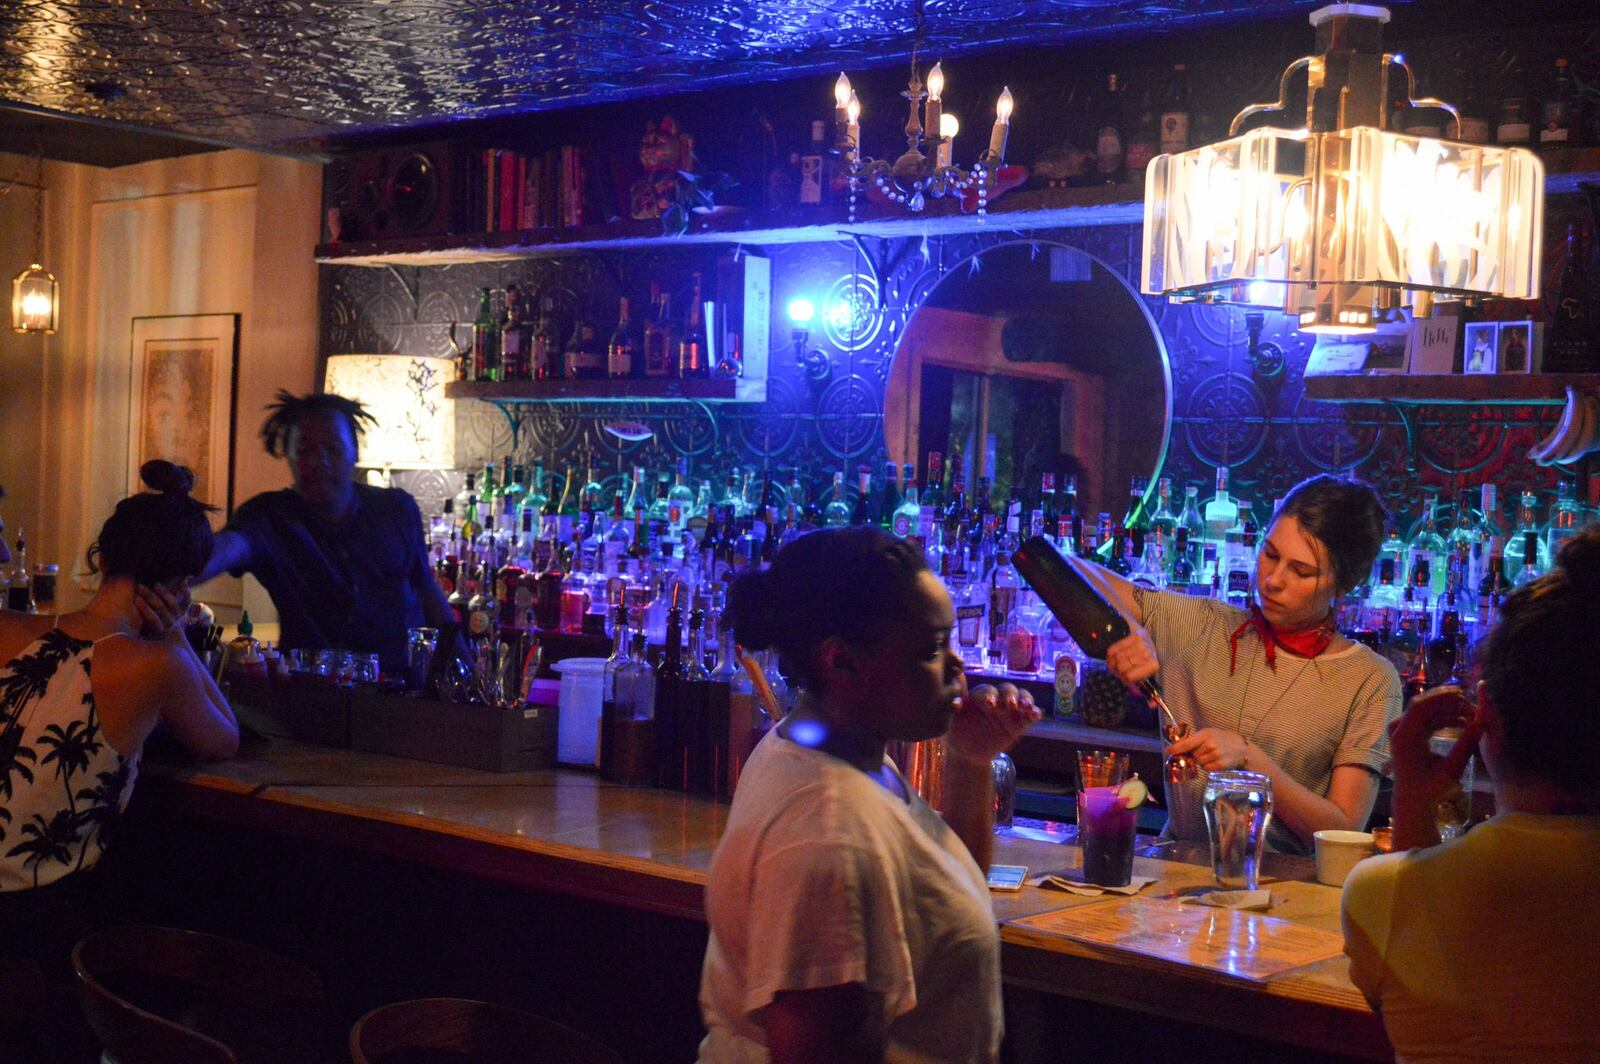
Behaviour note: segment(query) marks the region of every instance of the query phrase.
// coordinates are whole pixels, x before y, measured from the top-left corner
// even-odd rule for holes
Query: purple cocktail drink
[[[1081,787],[1077,795],[1078,836],[1082,854],[1082,874],[1086,882],[1102,886],[1127,886],[1131,880],[1135,830],[1137,815],[1115,786]]]

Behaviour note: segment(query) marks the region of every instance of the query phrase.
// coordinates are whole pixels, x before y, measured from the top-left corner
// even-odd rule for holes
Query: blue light
[[[811,322],[815,313],[815,307],[809,299],[798,298],[791,301],[788,306],[788,315],[793,323],[803,325]]]
[[[846,330],[851,326],[854,315],[853,305],[845,300],[836,300],[829,307],[827,313],[827,319],[830,326],[837,330]]]
[[[814,748],[820,746],[826,737],[826,730],[819,722],[808,720],[797,721],[790,727],[789,738],[798,744]]]

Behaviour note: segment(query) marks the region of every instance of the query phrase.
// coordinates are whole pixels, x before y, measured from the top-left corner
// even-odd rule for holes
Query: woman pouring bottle
[[[1313,832],[1324,829],[1363,830],[1372,809],[1388,754],[1387,725],[1401,711],[1401,685],[1393,666],[1377,654],[1334,630],[1334,603],[1367,575],[1382,541],[1385,513],[1375,493],[1365,484],[1319,475],[1292,488],[1274,515],[1258,553],[1251,605],[1245,610],[1214,600],[1142,588],[1082,558],[1071,561],[1129,619],[1133,632],[1106,650],[1109,669],[1129,686],[1156,676],[1175,718],[1194,730],[1166,749],[1168,754],[1188,754],[1204,772],[1239,769],[1264,774],[1272,780],[1274,807],[1267,845],[1281,852],[1310,853]],[[1167,785],[1168,835],[1184,840],[1206,840],[1201,777]]]

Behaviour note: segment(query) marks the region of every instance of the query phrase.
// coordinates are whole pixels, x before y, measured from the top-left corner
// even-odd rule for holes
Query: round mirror
[[[1024,501],[1036,500],[1044,474],[1077,478],[1078,510],[1087,524],[1101,511],[1119,520],[1127,513],[1129,484],[1135,476],[1154,482],[1165,456],[1171,419],[1172,390],[1168,357],[1162,338],[1143,301],[1121,276],[1078,248],[1046,241],[1022,241],[989,247],[951,268],[913,315],[895,353],[886,390],[884,420],[888,455],[899,464],[914,463],[924,484],[928,452],[960,457],[969,493],[986,477],[998,510],[1015,486]]]

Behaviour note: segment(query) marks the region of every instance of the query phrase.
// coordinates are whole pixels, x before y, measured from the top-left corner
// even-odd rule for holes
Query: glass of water
[[[1203,798],[1204,814],[1208,833],[1215,881],[1219,886],[1230,889],[1257,890],[1259,865],[1273,806],[1271,781],[1266,775],[1245,771],[1222,771],[1208,773]]]

